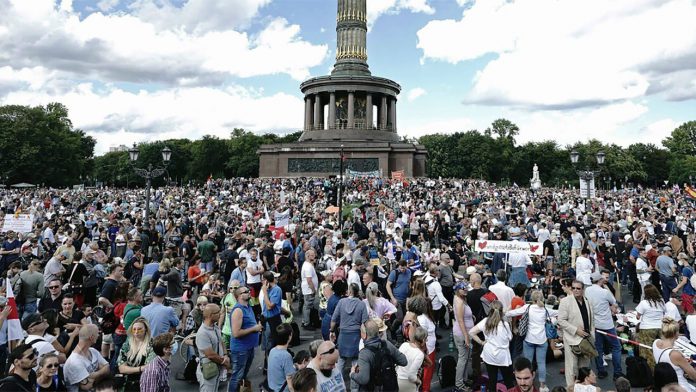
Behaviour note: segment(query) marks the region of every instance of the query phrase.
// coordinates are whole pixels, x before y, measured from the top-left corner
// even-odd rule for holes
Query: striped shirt
[[[169,362],[164,360],[161,356],[156,356],[154,360],[144,367],[140,380],[140,388],[141,392],[170,392],[169,382],[170,370]]]

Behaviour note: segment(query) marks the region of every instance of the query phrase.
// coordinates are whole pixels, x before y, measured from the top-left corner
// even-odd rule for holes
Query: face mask
[[[177,353],[179,347],[179,343],[175,340],[172,345],[172,355],[176,354],[176,351]]]

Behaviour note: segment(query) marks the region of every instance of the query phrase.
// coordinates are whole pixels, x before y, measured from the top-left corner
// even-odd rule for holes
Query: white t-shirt
[[[593,265],[590,259],[583,256],[578,256],[576,259],[576,272],[577,280],[582,282],[586,285],[591,285],[591,276],[593,269]]]
[[[334,367],[330,377],[326,377],[318,368],[316,368],[312,360],[307,367],[314,370],[316,374],[317,380],[317,392],[346,392],[346,389],[341,370],[338,369],[338,367]],[[303,263],[303,267],[306,263]]]
[[[261,281],[262,274],[253,275],[253,276],[249,273],[249,269],[257,271],[261,271],[263,266],[262,262],[259,258],[255,261],[248,259],[247,264],[247,269],[246,273],[247,275],[247,279],[246,283],[249,284],[260,283]]]
[[[550,238],[550,233],[548,229],[546,229],[542,228],[537,231],[537,241],[541,243],[545,242],[546,240]]]
[[[577,233],[572,234],[571,237],[572,243],[571,248],[576,249],[580,249],[582,246],[582,242],[583,236],[579,233],[575,232]]]
[[[359,287],[361,287],[360,276],[356,270],[355,272],[352,268],[348,271],[347,282],[347,283],[349,287],[352,283],[356,283]]]
[[[509,317],[522,316],[529,308],[529,317],[527,333],[524,340],[533,344],[543,344],[547,341],[545,325],[547,317],[547,313],[549,318],[557,317],[558,311],[556,310],[548,310],[544,307],[540,307],[536,305],[525,304],[521,307],[510,311],[505,314]]]
[[[436,347],[436,327],[434,323],[425,315],[421,315],[417,317],[417,319],[421,326],[427,330],[428,334],[426,344],[428,352],[428,355],[434,351]]]
[[[414,382],[417,378],[418,371],[424,359],[424,354],[421,349],[414,347],[408,342],[405,342],[400,346],[399,351],[405,355],[408,361],[406,366],[396,366],[397,379],[408,380]]]
[[[489,285],[489,290],[495,294],[500,302],[502,303],[503,307],[503,311],[507,312],[511,307],[511,301],[514,296],[514,292],[512,288],[508,287],[504,282],[499,282],[490,286]]]
[[[490,334],[486,332],[485,327],[487,318],[485,318],[475,326],[481,331],[483,332],[486,342],[483,347],[482,358],[485,363],[496,366],[508,366],[512,364],[509,348],[509,344],[512,338],[512,332],[511,325],[506,322],[500,322],[495,330]]]
[[[108,364],[107,362],[96,349],[90,347],[89,350],[91,358],[87,358],[76,352],[71,353],[64,366],[64,377],[65,383],[69,392],[79,392],[79,383],[88,377],[90,373],[97,371],[101,367]]]
[[[676,321],[678,321],[677,322],[682,320],[682,318],[678,309],[676,305],[670,301],[665,303],[665,317],[670,317]]]
[[[646,261],[642,258],[638,258],[636,262],[636,270],[641,270],[645,271],[648,269],[648,265]],[[650,272],[644,272],[642,273],[638,273],[638,278],[641,282],[645,282],[649,281],[651,274]]]
[[[303,295],[309,295],[313,293],[309,286],[307,282],[307,278],[311,278],[314,286],[314,290],[318,292],[318,277],[315,269],[313,265],[309,262],[305,262],[302,264],[301,275],[301,287]]]
[[[661,328],[662,320],[665,315],[666,308],[664,304],[660,303],[655,306],[651,303],[646,300],[642,300],[635,309],[637,313],[641,314],[640,321],[640,330],[649,329],[656,329]]]
[[[696,344],[696,315],[688,315],[686,318],[685,322],[688,330],[689,331],[690,339],[692,343]]]

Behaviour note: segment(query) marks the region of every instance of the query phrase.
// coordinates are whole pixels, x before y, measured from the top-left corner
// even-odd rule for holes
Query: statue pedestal
[[[541,181],[538,179],[532,179],[531,182],[531,188],[535,190],[537,190],[541,188]]]

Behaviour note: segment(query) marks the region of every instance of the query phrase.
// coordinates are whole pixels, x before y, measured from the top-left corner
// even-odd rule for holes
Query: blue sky
[[[372,74],[396,80],[402,87],[398,110],[400,134],[416,137],[433,132],[483,130],[494,120],[503,116],[520,126],[519,142],[555,139],[562,145],[594,138],[623,145],[639,142],[659,144],[677,125],[696,118],[696,5],[693,0],[586,0],[368,0],[368,57]],[[56,100],[68,105],[74,125],[97,138],[97,154],[121,144],[175,137],[199,138],[207,134],[226,137],[233,128],[240,127],[257,132],[287,133],[302,128],[303,103],[298,84],[309,77],[328,74],[334,63],[336,0],[0,0],[0,104],[42,105]]]

